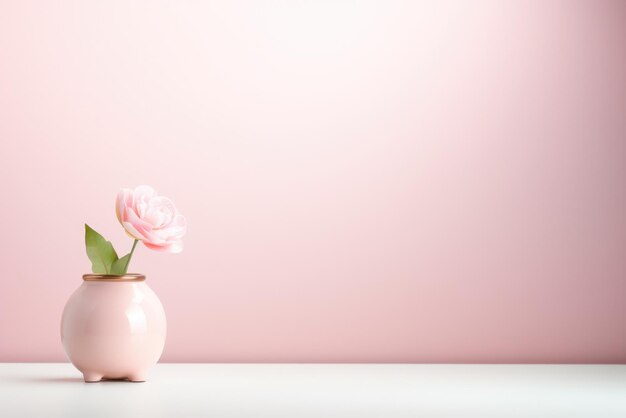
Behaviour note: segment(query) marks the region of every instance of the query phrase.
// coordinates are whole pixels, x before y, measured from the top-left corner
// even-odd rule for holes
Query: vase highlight
[[[145,282],[145,276],[137,274],[113,275],[87,274],[83,276],[84,282],[70,297],[64,309],[61,324],[61,337],[66,354],[75,367],[82,372],[86,382],[95,382],[105,379],[126,379],[136,382],[145,381],[149,371],[158,361],[162,353],[166,336],[166,317],[160,300]]]

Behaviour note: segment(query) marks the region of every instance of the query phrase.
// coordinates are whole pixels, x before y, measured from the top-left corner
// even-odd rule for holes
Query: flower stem
[[[136,247],[139,240],[137,239],[135,239],[132,246],[131,250],[128,256],[128,258],[124,269],[125,275],[127,272],[129,264],[134,252]]]

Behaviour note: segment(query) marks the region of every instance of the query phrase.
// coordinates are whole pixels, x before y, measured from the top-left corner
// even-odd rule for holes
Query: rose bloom
[[[118,220],[130,236],[143,242],[146,247],[156,250],[174,253],[182,252],[182,238],[186,231],[186,221],[184,216],[180,214],[171,200],[163,196],[158,196],[155,190],[148,186],[140,186],[134,189],[123,189],[118,193],[116,203],[116,212]]]

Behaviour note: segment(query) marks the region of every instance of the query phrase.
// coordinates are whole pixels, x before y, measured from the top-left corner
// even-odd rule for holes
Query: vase
[[[81,285],[71,296],[67,302],[63,312],[61,324],[61,339],[68,358],[78,370],[82,372],[85,382],[95,382],[105,379],[126,379],[133,382],[141,382],[146,380],[148,372],[158,361],[162,353],[166,336],[166,317],[160,300],[145,282],[145,276],[138,274],[128,274],[120,276],[109,275],[85,274]]]

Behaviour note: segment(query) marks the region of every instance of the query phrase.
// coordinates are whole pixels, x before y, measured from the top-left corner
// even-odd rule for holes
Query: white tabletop
[[[568,417],[626,417],[626,365],[459,365],[293,364],[158,364],[146,383],[110,381],[86,384],[71,364],[0,364],[0,417],[181,417],[335,417],[499,417]]]

